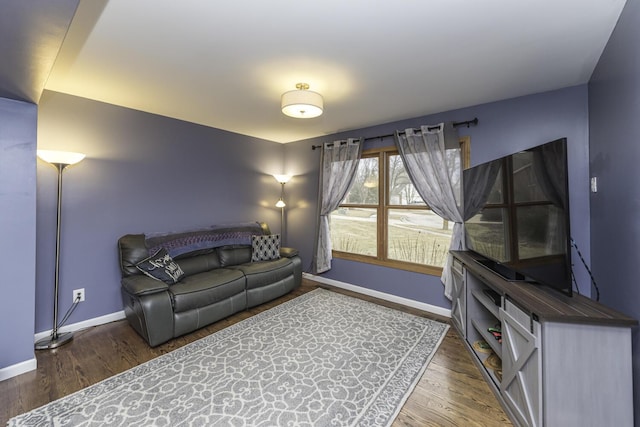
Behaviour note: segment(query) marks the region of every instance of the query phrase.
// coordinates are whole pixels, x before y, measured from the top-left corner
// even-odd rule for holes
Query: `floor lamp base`
[[[40,340],[35,343],[35,349],[38,350],[53,349],[61,346],[67,343],[73,339],[73,332],[67,332],[65,333],[59,333],[57,338],[48,337]]]

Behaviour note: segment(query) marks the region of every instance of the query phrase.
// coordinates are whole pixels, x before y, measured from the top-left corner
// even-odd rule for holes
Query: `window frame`
[[[432,209],[427,205],[393,205],[389,203],[389,179],[388,175],[389,165],[389,156],[394,155],[399,155],[398,149],[394,146],[376,148],[363,150],[362,158],[378,157],[378,204],[363,204],[341,203],[338,208],[358,208],[375,209],[377,216],[376,226],[377,238],[377,256],[371,256],[335,250],[331,250],[334,258],[342,259],[387,267],[420,273],[440,276],[444,268],[440,267],[389,259],[387,251],[388,243],[388,225],[389,211],[395,209],[428,211]],[[466,136],[459,139],[461,150],[461,168],[466,169],[470,164],[470,137]]]

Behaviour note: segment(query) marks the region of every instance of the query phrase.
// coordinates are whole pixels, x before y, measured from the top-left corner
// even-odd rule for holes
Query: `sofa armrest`
[[[281,247],[280,250],[280,256],[283,257],[290,258],[294,257],[298,255],[298,250],[293,248],[285,247]]]
[[[122,285],[129,294],[138,296],[151,294],[166,291],[169,289],[169,285],[161,281],[153,279],[147,276],[141,275],[131,276],[122,278],[121,283]]]

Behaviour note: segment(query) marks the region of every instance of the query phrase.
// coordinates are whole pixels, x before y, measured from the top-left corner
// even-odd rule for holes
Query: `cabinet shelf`
[[[470,319],[473,326],[480,335],[489,345],[496,354],[502,359],[502,346],[495,338],[487,329],[494,326],[498,320],[494,322],[488,320],[474,319]]]
[[[485,360],[489,357],[491,353],[485,353],[479,352],[474,349],[474,353],[479,360],[480,364],[485,367],[485,372],[487,375],[494,383],[497,388],[500,388],[501,381],[496,375],[494,370],[485,365]]]
[[[499,306],[495,304],[493,300],[486,295],[482,290],[478,289],[472,289],[471,292],[473,297],[477,300],[497,319],[499,318]]]

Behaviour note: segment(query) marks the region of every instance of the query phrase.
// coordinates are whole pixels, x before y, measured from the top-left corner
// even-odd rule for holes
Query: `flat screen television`
[[[566,137],[470,168],[463,172],[465,241],[467,249],[481,256],[479,262],[510,280],[522,280],[548,286],[568,295],[572,296],[571,250]]]

